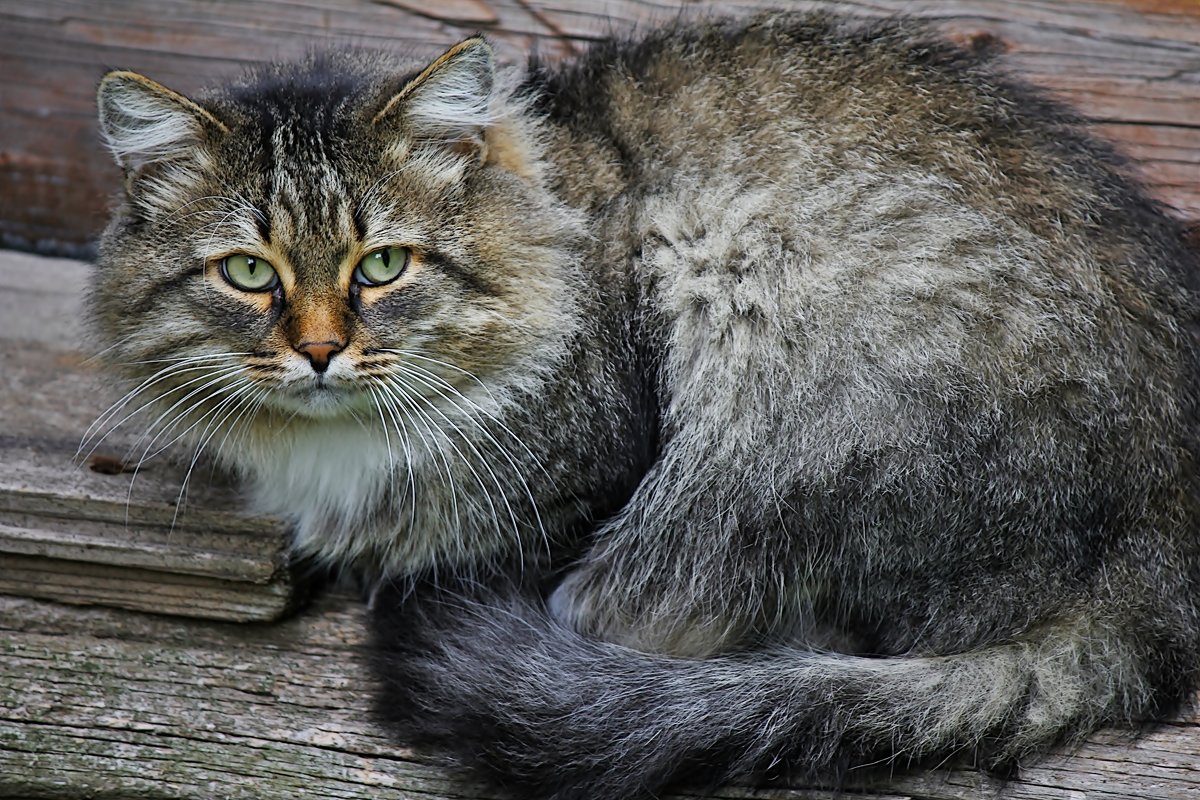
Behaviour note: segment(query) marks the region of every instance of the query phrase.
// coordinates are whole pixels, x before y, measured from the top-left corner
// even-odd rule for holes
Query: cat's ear
[[[420,140],[443,143],[464,154],[470,153],[482,158],[486,131],[496,120],[492,99],[495,77],[495,66],[491,46],[481,37],[472,37],[450,48],[387,100],[371,122],[376,125],[398,124],[409,134]]]
[[[211,113],[187,98],[139,74],[126,71],[113,71],[105,75],[100,84],[97,96],[100,128],[105,140],[117,163],[128,172],[134,172],[149,164],[185,158],[192,154],[207,135],[227,133],[228,129]]]

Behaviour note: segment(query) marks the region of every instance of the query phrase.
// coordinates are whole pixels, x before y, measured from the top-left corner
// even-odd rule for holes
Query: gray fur
[[[1175,227],[1124,174],[1120,161],[1067,111],[917,26],[815,16],[771,15],[662,30],[635,42],[603,42],[574,65],[493,76],[486,43],[470,39],[417,75],[381,56],[323,57],[272,68],[191,102],[115,75],[100,88],[105,134],[127,173],[127,196],[103,239],[93,318],[114,362],[165,415],[150,436],[181,435],[249,479],[260,507],[294,520],[299,552],[397,584],[376,597],[383,709],[403,740],[434,747],[522,797],[639,797],[692,772],[709,779],[758,774],[777,765],[827,779],[843,766],[927,759],[976,748],[997,766],[1109,723],[1128,724],[1166,712],[1195,686],[1200,645],[1196,462],[1196,264]],[[212,266],[223,253],[255,251],[278,259],[287,284],[276,300],[238,295]],[[392,288],[356,290],[349,275],[364,247],[412,247],[413,270]],[[294,348],[306,324],[347,334],[323,379]],[[131,362],[197,358],[200,392],[187,374]],[[110,120],[153,118],[153,143]]]

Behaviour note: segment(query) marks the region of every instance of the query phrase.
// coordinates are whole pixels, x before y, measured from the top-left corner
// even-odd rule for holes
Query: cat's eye
[[[359,263],[353,278],[360,284],[370,286],[378,286],[391,282],[403,274],[409,263],[411,256],[410,250],[402,247],[392,247],[376,250],[366,255]]]
[[[237,254],[223,258],[220,265],[221,272],[226,281],[236,288],[248,292],[261,292],[273,289],[278,283],[277,273],[270,263],[262,259],[242,254]]]

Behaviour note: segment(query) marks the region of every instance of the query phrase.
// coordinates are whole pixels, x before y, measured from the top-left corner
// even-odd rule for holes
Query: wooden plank
[[[967,42],[990,41],[1003,49],[1006,64],[1078,105],[1143,166],[1149,188],[1186,220],[1200,221],[1200,4],[1192,0],[873,0],[786,3],[740,0],[682,6],[673,0],[460,0],[446,3],[347,0],[307,3],[296,0],[170,0],[96,4],[81,0],[45,0],[35,3],[8,2],[0,9],[0,201],[0,244],[82,255],[102,225],[107,199],[119,186],[117,173],[96,139],[93,90],[104,69],[118,67],[140,70],[185,93],[226,78],[248,63],[298,55],[314,46],[395,48],[422,59],[462,37],[483,29],[497,44],[501,59],[513,64],[532,48],[551,58],[571,53],[595,37],[699,13],[744,13],[765,7],[822,7],[869,15],[906,13],[931,19],[953,36]]]
[[[259,583],[198,576],[189,572],[175,573],[160,569],[142,569],[125,565],[111,565],[78,559],[47,558],[0,551],[0,594],[40,598],[78,605],[106,605],[139,611],[236,622],[257,622],[274,620],[294,610],[300,597],[289,582],[277,580]],[[0,546],[8,551],[10,542],[4,540]]]
[[[53,603],[0,597],[0,796],[68,800],[86,796],[196,800],[292,800],[297,797],[387,800],[406,798],[480,798],[480,791],[392,744],[370,721],[370,680],[363,665],[365,638],[364,609],[354,598],[334,594],[295,618],[270,626],[239,626],[99,609],[69,609]],[[1006,785],[967,768],[898,777],[890,783],[856,786],[849,795],[876,800],[968,800],[1001,796],[1015,800],[1183,800],[1200,796],[1200,719],[1193,713],[1131,742],[1125,732],[1102,731],[1078,749],[1054,754],[1025,768],[1019,778]],[[730,787],[703,797],[751,800],[831,800],[842,795],[805,787],[755,789]]]
[[[299,591],[288,567],[286,532],[278,522],[249,516],[236,492],[207,465],[195,470],[187,460],[149,459],[135,474],[122,465],[138,463],[149,442],[138,442],[138,427],[120,430],[100,444],[90,464],[111,467],[100,471],[88,467],[89,459],[76,459],[82,435],[110,404],[112,389],[79,349],[85,338],[80,322],[83,291],[89,267],[83,263],[0,252],[0,341],[4,342],[4,368],[0,373],[0,591],[84,604],[98,603],[229,620],[270,620],[289,612]],[[179,488],[191,468],[186,496]]]
[[[480,793],[390,744],[368,721],[369,682],[362,668],[362,608],[341,596],[281,624],[236,626],[0,597],[0,797],[53,798],[341,798],[478,797]],[[502,59],[513,63],[531,46],[552,57],[577,49],[596,36],[678,14],[672,0],[454,0],[448,3],[268,0],[260,3],[182,1],[100,3],[47,1],[0,6],[0,242],[84,253],[118,178],[95,139],[92,88],[105,67],[138,68],[186,92],[230,74],[248,62],[296,55],[315,43],[411,49],[418,58],[480,28],[496,39]],[[0,260],[0,338],[6,345],[0,384],[0,589],[84,603],[109,603],[238,619],[283,613],[295,595],[289,583],[272,583],[283,558],[282,530],[238,514],[236,492],[205,474],[175,519],[184,465],[154,460],[129,492],[130,474],[107,475],[71,465],[80,433],[105,406],[100,378],[78,351],[78,291],[87,269],[72,262],[6,256]],[[1005,63],[1077,103],[1142,164],[1150,187],[1185,219],[1200,220],[1200,4],[1190,0],[975,0],[867,0],[816,4],[867,14],[908,12],[929,18],[966,43],[991,38],[1006,50]],[[1015,798],[1180,800],[1200,796],[1200,719],[1192,713],[1133,742],[1122,732],[1101,732],[1076,751],[1058,753],[1030,767],[1006,787],[972,770],[924,773],[852,793],[870,798]],[[799,787],[792,790],[723,790],[710,797],[832,799],[836,794]],[[118,435],[103,452],[117,463],[139,452]],[[737,14],[766,4],[734,1],[714,6]]]

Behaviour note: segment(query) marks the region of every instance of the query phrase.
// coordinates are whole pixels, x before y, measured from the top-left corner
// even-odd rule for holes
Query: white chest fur
[[[296,546],[303,551],[336,558],[344,555],[352,540],[361,540],[369,523],[394,487],[394,476],[403,456],[381,431],[350,420],[321,420],[305,425],[302,431],[292,430],[261,438],[255,447],[239,454],[243,467],[253,482],[255,506],[261,511],[288,519],[295,527]]]

